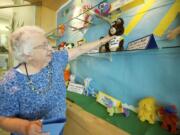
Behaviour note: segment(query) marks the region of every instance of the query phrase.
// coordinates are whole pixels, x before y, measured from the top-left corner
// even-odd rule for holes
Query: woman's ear
[[[23,54],[22,57],[24,57],[25,62],[31,61],[33,58],[31,54]]]

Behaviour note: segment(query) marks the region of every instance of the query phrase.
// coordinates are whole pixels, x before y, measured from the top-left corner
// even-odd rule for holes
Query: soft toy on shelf
[[[107,16],[109,13],[111,8],[111,4],[105,1],[101,2],[98,6],[99,7],[95,9],[94,12],[99,15],[103,16]]]
[[[102,45],[99,50],[99,52],[103,52],[116,51],[120,51],[124,50],[123,43],[124,45],[124,40],[122,36],[120,35],[123,35],[124,31],[124,20],[122,18],[118,18],[117,20],[112,23],[110,28],[109,31],[109,35],[111,36],[115,36],[115,38],[111,40],[108,44]]]
[[[138,108],[138,116],[140,120],[144,122],[146,119],[150,124],[154,124],[157,119],[157,115],[156,110],[157,106],[156,105],[156,100],[152,97],[149,97],[145,98],[141,100],[140,100]]]
[[[84,81],[84,85],[85,89],[84,93],[87,97],[88,96],[96,97],[97,93],[97,92],[93,86],[92,85],[92,79],[90,78],[85,78]]]
[[[61,42],[58,46],[58,50],[63,50],[65,48],[66,42]]]
[[[70,79],[70,64],[67,64],[67,65],[64,71],[64,78],[66,86],[67,87],[69,83]]]
[[[158,111],[158,112],[162,121],[162,125],[161,126],[166,129],[170,131],[170,132],[174,134],[176,133],[177,123],[178,119],[176,106],[172,105],[168,105],[170,106],[160,107]]]

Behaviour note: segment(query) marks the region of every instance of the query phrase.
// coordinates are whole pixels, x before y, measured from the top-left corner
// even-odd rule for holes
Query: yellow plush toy
[[[156,104],[156,100],[152,97],[148,97],[146,98],[145,98],[141,100],[140,100],[138,108],[138,116],[141,121],[143,121],[147,120],[150,124],[154,124],[157,118],[156,108],[157,108]]]

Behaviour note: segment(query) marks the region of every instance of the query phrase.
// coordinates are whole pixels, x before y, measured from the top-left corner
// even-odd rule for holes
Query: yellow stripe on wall
[[[125,33],[123,34],[127,35],[132,31],[142,18],[147,11],[151,8],[156,1],[157,0],[147,0],[143,6],[136,14],[132,19],[130,22],[127,26],[125,30]]]
[[[161,36],[163,36],[163,35],[166,30],[176,17],[177,15],[180,11],[180,0],[176,0],[175,2],[171,7],[167,13],[160,22],[159,24],[155,29],[153,33],[155,33],[153,34],[160,37]]]

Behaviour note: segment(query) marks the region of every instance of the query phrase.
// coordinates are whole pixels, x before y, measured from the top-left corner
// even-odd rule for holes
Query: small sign
[[[83,94],[84,90],[84,86],[82,85],[70,82],[69,83],[67,90],[71,92],[74,92],[79,94]]]
[[[142,49],[151,49],[158,48],[158,47],[154,38],[153,34],[146,36],[136,40],[128,43],[128,47],[127,50],[131,50]]]

